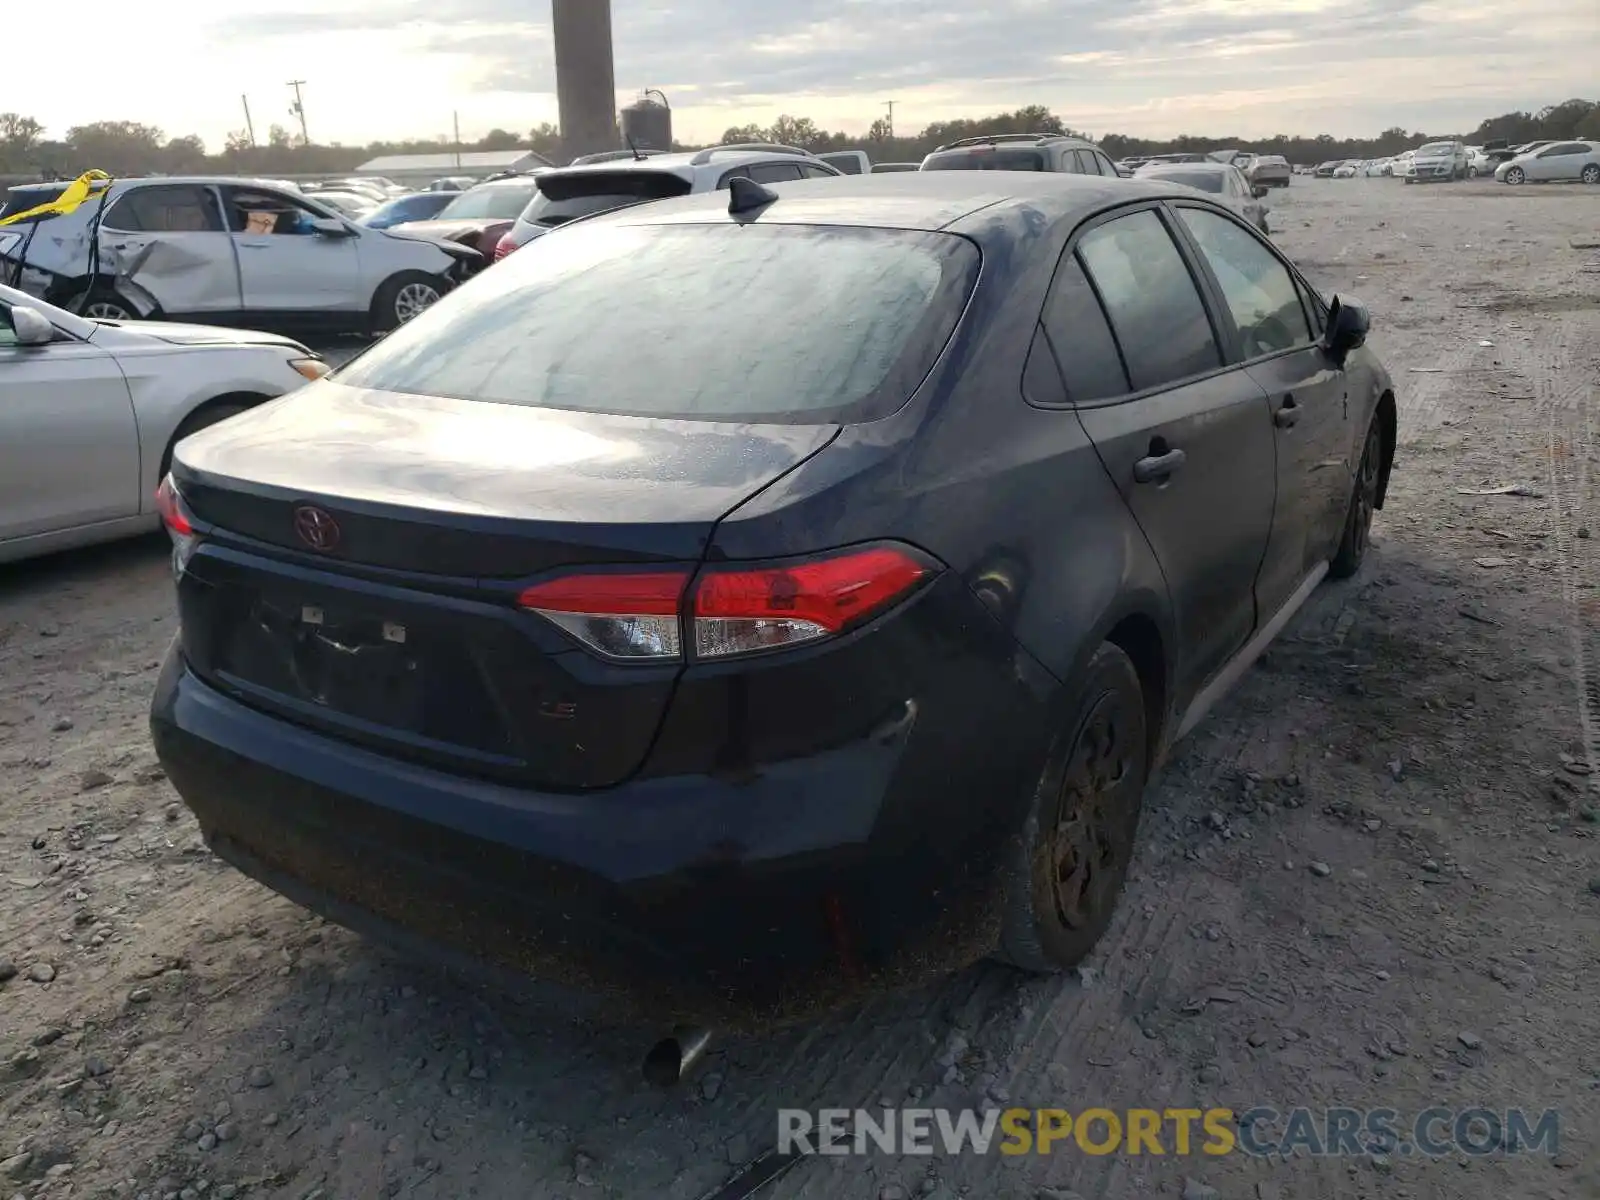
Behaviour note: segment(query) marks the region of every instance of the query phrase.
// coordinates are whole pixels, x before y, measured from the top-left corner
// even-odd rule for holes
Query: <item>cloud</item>
[[[680,135],[714,137],[725,126],[794,112],[830,126],[862,131],[894,99],[901,128],[1032,103],[1047,104],[1071,124],[1098,132],[1233,131],[1247,136],[1278,132],[1368,133],[1392,124],[1439,129],[1467,128],[1510,107],[1536,107],[1590,90],[1600,39],[1592,0],[1001,0],[980,7],[939,0],[792,0],[758,5],[741,0],[613,0],[615,74],[621,99],[644,86],[662,88],[673,101]],[[551,106],[555,83],[548,0],[347,0],[333,11],[302,0],[303,7],[221,17],[207,35],[286,61],[316,42],[382,39],[387,62],[412,61],[424,77],[446,85],[472,113]],[[366,111],[343,118],[367,131],[374,115]],[[342,119],[323,108],[321,123],[335,125]],[[363,74],[359,50],[350,70]]]

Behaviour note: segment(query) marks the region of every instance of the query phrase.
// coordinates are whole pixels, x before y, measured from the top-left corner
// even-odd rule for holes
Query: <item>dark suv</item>
[[[1047,172],[1114,177],[1126,177],[1096,145],[1082,139],[1064,135],[1019,133],[968,137],[939,147],[925,157],[920,167],[922,171],[974,170]]]

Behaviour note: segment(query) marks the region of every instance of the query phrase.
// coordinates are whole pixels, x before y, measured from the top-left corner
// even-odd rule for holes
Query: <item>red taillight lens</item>
[[[745,569],[717,567],[704,571],[696,588],[693,609],[695,652],[700,657],[718,657],[801,643],[836,634],[889,606],[932,573],[931,563],[895,547],[875,547],[791,565]]]
[[[192,537],[195,531],[169,474],[161,482],[155,494],[156,508],[166,529],[176,537]]]
[[[506,257],[518,248],[516,243],[510,233],[504,235],[498,240],[493,255],[494,261],[498,261]]]
[[[659,661],[683,657],[683,625],[688,624],[690,644],[697,658],[720,658],[807,643],[839,633],[878,614],[903,599],[937,570],[937,564],[906,547],[874,546],[788,564],[753,566],[720,565],[702,570],[688,598],[689,572],[671,571],[567,576],[530,587],[521,593],[518,604],[545,617],[594,650],[616,659]]]

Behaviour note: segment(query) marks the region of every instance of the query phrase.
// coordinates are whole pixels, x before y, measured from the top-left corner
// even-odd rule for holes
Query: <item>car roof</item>
[[[755,221],[766,224],[810,224],[958,232],[983,242],[985,229],[1007,226],[1006,215],[1075,223],[1117,204],[1162,198],[1195,198],[1193,189],[1161,182],[1043,172],[916,172],[855,175],[768,185],[779,200],[754,214],[729,215],[727,191],[692,194],[617,210],[583,221],[626,225],[715,223],[725,220]]]
[[[716,155],[708,161],[695,161],[704,151],[657,153],[638,159],[628,158],[570,165],[553,169],[545,174],[560,175],[598,173],[604,174],[628,171],[664,172],[683,175],[703,167],[729,168],[752,162],[789,161],[816,163],[834,168],[812,155],[779,150],[720,150],[716,147],[709,147]]]
[[[1167,170],[1174,170],[1192,172],[1196,170],[1220,172],[1239,169],[1233,164],[1216,161],[1196,162],[1184,162],[1162,160],[1149,162],[1139,168],[1140,172],[1153,172]]]

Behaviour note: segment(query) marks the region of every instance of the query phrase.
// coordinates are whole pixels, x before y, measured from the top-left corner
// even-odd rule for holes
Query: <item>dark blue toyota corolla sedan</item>
[[[1322,295],[1235,213],[1182,186],[1038,173],[906,173],[722,190],[577,221],[467,285],[326,379],[181,442],[160,498],[174,553],[181,626],[153,699],[152,732],[162,762],[218,855],[296,901],[377,938],[483,967],[636,998],[656,1016],[735,1025],[785,1019],[995,954],[1036,972],[1077,963],[1105,931],[1131,858],[1145,780],[1166,751],[1239,676],[1324,577],[1355,572],[1385,493],[1396,434],[1392,383],[1366,347],[1366,310]]]

